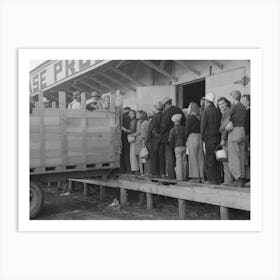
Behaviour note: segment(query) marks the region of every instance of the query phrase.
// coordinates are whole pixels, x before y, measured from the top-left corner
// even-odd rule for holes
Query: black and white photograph
[[[56,60],[38,61],[30,60],[30,219],[49,220],[171,220],[175,219],[200,220],[212,220],[221,219],[250,220],[250,60]]]
[[[0,280],[247,280],[280,280],[280,174],[280,94],[280,0],[128,0],[0,0],[0,266]]]

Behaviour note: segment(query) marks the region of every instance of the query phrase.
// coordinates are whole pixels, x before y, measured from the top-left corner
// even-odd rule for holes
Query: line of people
[[[243,95],[238,91],[230,92],[231,102],[224,97],[219,98],[215,107],[215,93],[208,93],[201,101],[201,108],[194,102],[190,102],[188,108],[183,110],[172,104],[172,99],[167,97],[154,106],[154,113],[148,116],[143,110],[135,111],[127,107],[123,108],[122,137],[121,172],[135,173],[139,172],[143,175],[173,179],[182,181],[189,180],[193,182],[203,182],[211,184],[221,184],[240,187],[250,185],[250,95]],[[223,149],[227,154],[227,159],[221,162],[216,159],[216,149]]]

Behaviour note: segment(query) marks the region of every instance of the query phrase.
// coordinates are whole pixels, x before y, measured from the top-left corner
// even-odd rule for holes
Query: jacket
[[[221,121],[221,114],[219,110],[213,105],[215,104],[209,104],[205,109],[202,114],[200,127],[201,135],[203,140],[210,137],[218,137],[220,136],[219,131],[219,129]]]
[[[162,136],[162,142],[164,143],[168,143],[168,139],[170,131],[174,125],[174,124],[171,120],[172,116],[176,114],[180,114],[182,115],[181,124],[184,128],[185,124],[185,116],[182,110],[179,108],[173,105],[171,106],[163,112],[160,125],[160,132]]]

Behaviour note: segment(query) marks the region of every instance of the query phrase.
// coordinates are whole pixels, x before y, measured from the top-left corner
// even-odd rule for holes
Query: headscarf
[[[195,116],[199,119],[200,117],[200,109],[198,105],[194,102],[190,102],[189,104],[188,111],[189,109],[189,114],[191,114]]]

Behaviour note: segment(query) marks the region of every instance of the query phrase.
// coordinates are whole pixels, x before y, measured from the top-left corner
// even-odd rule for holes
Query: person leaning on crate
[[[100,97],[96,91],[94,91],[91,93],[91,97],[90,99],[86,101],[86,109],[91,111],[99,109],[103,109],[103,105],[102,101]]]
[[[32,96],[30,94],[30,107],[29,105],[30,111],[30,113],[31,115],[35,106],[35,102]]]
[[[72,109],[79,110],[81,109],[81,96],[79,91],[74,91],[73,94],[73,101],[68,105],[68,109]]]

